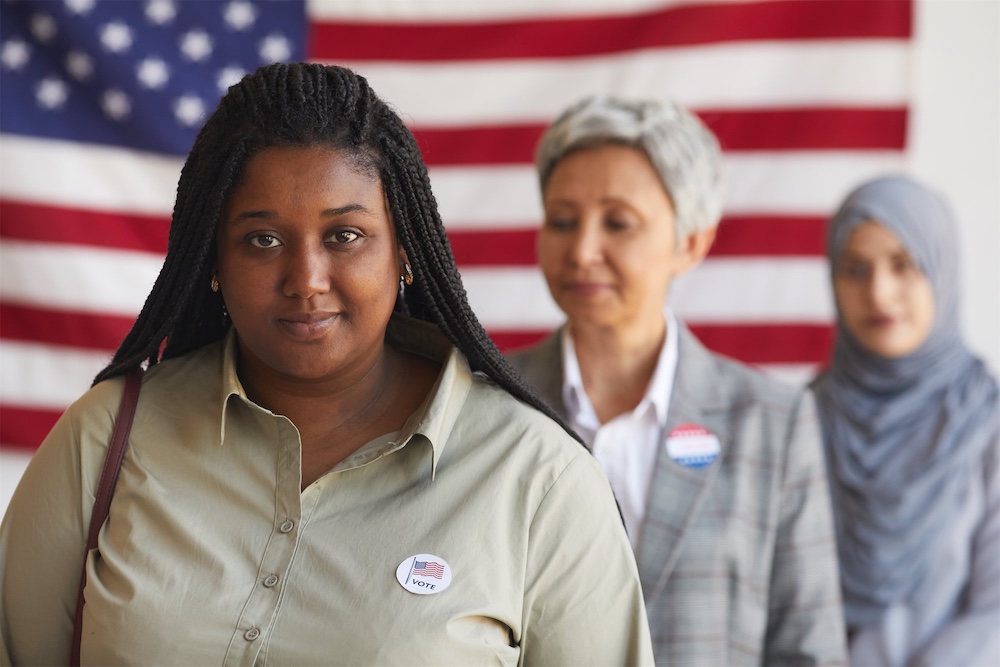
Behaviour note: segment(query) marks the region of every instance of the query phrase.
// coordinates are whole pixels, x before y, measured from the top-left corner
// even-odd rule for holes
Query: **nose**
[[[869,282],[869,296],[873,304],[878,307],[885,306],[892,300],[897,288],[897,280],[891,271],[883,267],[876,267],[872,272]]]
[[[582,221],[574,231],[568,249],[568,255],[571,263],[580,266],[584,266],[599,262],[603,255],[603,242],[598,225],[590,224],[586,221]]]
[[[326,254],[322,248],[303,248],[290,252],[286,252],[282,258],[285,262],[283,291],[286,296],[304,299],[308,299],[329,291],[331,287],[330,269],[328,265]]]

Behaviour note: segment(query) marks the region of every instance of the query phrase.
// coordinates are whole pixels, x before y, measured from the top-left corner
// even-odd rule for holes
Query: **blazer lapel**
[[[664,432],[659,446],[650,494],[636,555],[644,594],[648,601],[661,593],[677,563],[689,526],[703,504],[725,458],[730,441],[726,419],[728,407],[724,394],[717,385],[719,375],[715,369],[716,359],[697,340],[683,324],[679,324],[679,358]],[[677,463],[668,454],[666,446],[667,435],[682,424],[693,424],[703,427],[719,438],[721,451],[713,463],[703,468],[688,468]]]

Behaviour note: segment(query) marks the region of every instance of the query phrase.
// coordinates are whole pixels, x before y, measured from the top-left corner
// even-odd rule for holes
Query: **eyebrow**
[[[275,212],[268,210],[251,210],[239,213],[230,220],[232,224],[237,225],[246,220],[267,220],[277,218]],[[321,217],[326,218],[335,218],[350,213],[359,211],[370,214],[370,211],[364,205],[356,204],[349,204],[339,207],[326,209],[321,213]]]

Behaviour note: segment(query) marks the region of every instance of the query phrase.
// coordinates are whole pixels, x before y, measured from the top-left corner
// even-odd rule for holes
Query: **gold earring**
[[[218,279],[214,274],[211,281],[211,290],[214,292],[218,292],[220,288],[220,285]]]
[[[407,286],[412,285],[413,281],[413,273],[410,266],[407,262],[404,266],[405,275],[400,277]]]

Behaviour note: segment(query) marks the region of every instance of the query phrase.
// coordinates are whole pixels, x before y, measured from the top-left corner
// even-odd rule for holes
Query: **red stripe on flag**
[[[828,358],[833,339],[834,326],[821,324],[740,324],[730,325],[689,323],[690,328],[706,347],[716,352],[747,363],[760,364],[798,363],[821,363]]]
[[[0,442],[5,446],[9,445],[34,449],[39,446],[61,415],[61,411],[27,408],[0,404]]]
[[[730,216],[723,219],[717,237],[708,255],[712,257],[774,256],[821,256],[824,252],[824,219],[816,217],[758,216]],[[536,249],[537,229],[449,229],[448,234],[456,260],[460,267],[477,266],[501,267],[506,266],[531,266],[536,264]]]
[[[471,266],[533,266],[536,262],[535,249],[537,233],[537,228],[529,229],[448,229],[447,233],[456,261],[460,268]]]
[[[802,108],[795,109],[741,110],[702,110],[697,113],[715,133],[725,152],[776,150],[902,150],[905,146],[908,115],[905,108]],[[430,166],[505,164],[533,164],[535,148],[545,128],[546,124],[506,124],[502,125],[450,128],[414,127],[413,131],[426,163]]]
[[[717,136],[724,151],[797,150],[902,150],[906,144],[908,113],[907,108],[842,108],[828,107],[755,110],[702,110],[697,113]]]
[[[833,339],[833,325],[813,324],[707,324],[689,323],[692,332],[710,349],[718,353],[750,364],[821,363],[827,360]],[[501,351],[508,352],[535,343],[552,332],[542,330],[490,331],[491,337]]]
[[[821,217],[775,216],[725,216],[722,221],[709,255],[710,257],[733,256],[823,256],[825,246],[825,219]]]
[[[132,326],[135,319],[111,315],[65,311],[57,311],[0,302],[0,339],[25,341],[30,342],[101,350],[113,353]]]
[[[327,61],[444,61],[527,58],[559,58],[614,53],[644,49],[740,41],[873,38],[906,39],[912,34],[912,3],[908,0],[784,0],[780,1],[670,7],[654,11],[634,14],[512,21],[403,22],[320,19],[310,24],[308,58]]]
[[[166,254],[170,218],[135,215],[129,215],[60,207],[2,199],[0,203],[0,237],[19,240],[74,244],[142,251],[160,254]]]

